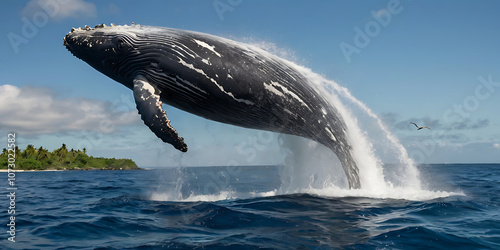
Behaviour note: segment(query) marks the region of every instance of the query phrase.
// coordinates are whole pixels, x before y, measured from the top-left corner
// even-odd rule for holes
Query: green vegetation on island
[[[32,145],[28,145],[24,151],[20,150],[17,146],[12,150],[3,149],[2,154],[0,154],[0,169],[7,169],[9,160],[15,152],[15,170],[118,170],[139,169],[135,162],[130,159],[103,158],[88,156],[84,147],[83,151],[74,149],[68,150],[65,144],[61,145],[63,146],[51,152],[42,147],[37,149]]]

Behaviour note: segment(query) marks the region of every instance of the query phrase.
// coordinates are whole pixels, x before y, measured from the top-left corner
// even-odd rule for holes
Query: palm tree
[[[37,160],[40,161],[46,160],[50,158],[50,152],[46,149],[45,149],[42,147],[41,147],[38,149]]]
[[[24,156],[26,157],[35,156],[36,152],[36,151],[35,147],[31,144],[28,144],[24,152]]]
[[[16,145],[14,149],[15,153],[15,157],[16,159],[22,156],[21,153],[22,155],[22,153],[18,146]]]
[[[53,153],[54,154],[57,156],[59,162],[64,162],[65,159],[68,153],[68,152],[67,148],[65,144],[62,144],[61,148],[54,150]]]

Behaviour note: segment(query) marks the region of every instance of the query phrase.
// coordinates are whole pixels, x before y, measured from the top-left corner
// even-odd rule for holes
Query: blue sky
[[[62,38],[74,27],[104,23],[154,25],[198,31],[241,41],[267,44],[274,52],[310,69],[348,88],[352,94],[378,114],[416,160],[421,163],[462,162],[500,162],[500,45],[499,15],[500,1],[260,1],[238,0],[188,1],[130,1],[34,0],[30,1],[5,1],[0,11],[3,24],[0,28],[2,55],[0,62],[0,134],[5,142],[8,131],[16,131],[20,148],[32,144],[53,150],[64,143],[73,148],[86,147],[93,156],[132,158],[143,166],[255,164],[275,163],[280,161],[279,135],[239,128],[207,121],[170,107],[165,108],[173,125],[185,139],[190,149],[184,154],[161,142],[142,122],[137,114],[131,91],[96,71],[64,49]],[[432,131],[415,131],[408,121],[430,126]]]

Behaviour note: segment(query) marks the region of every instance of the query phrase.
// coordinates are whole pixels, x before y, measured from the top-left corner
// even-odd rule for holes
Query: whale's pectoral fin
[[[144,122],[151,130],[158,137],[164,142],[172,144],[177,149],[183,152],[187,152],[187,146],[184,142],[184,139],[178,135],[177,131],[170,125],[170,120],[166,117],[166,112],[162,110],[162,103],[157,89],[148,82],[146,78],[142,76],[138,76],[133,81],[134,85],[133,92],[138,111],[141,115],[141,118]]]

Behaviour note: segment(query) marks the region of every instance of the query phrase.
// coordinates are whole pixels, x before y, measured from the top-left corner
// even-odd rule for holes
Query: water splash
[[[406,150],[399,141],[390,131],[380,118],[365,104],[354,97],[346,87],[341,86],[334,81],[326,78],[314,72],[310,69],[296,64],[297,58],[288,50],[284,50],[274,44],[267,42],[253,40],[251,44],[269,52],[272,54],[279,55],[290,67],[294,68],[305,76],[316,89],[327,100],[336,108],[344,120],[347,126],[347,134],[349,142],[353,145],[352,153],[359,167],[363,168],[360,177],[363,185],[363,189],[383,189],[387,186],[403,186],[421,189],[420,174],[414,162],[409,156]],[[377,141],[372,137],[369,136],[373,134],[382,134],[384,142],[380,142],[379,145],[384,144],[384,150],[394,154],[400,167],[397,169],[391,169],[391,172],[384,169],[382,161],[377,155],[374,149],[372,142]],[[299,146],[293,144],[301,144],[296,142],[287,144],[290,150],[294,150],[294,159],[289,161],[286,165],[291,165],[290,161],[296,163],[292,165],[312,165],[310,161],[308,164],[299,164],[304,159],[296,155],[304,155],[306,151],[310,151],[306,154],[315,154],[315,158],[308,157],[312,160],[316,160],[318,156],[316,150],[309,150],[308,147],[316,148],[321,146],[313,146],[314,143],[307,146]],[[352,110],[345,107],[353,105],[358,108],[361,114],[367,116],[374,121],[376,126],[370,126],[370,128],[361,128],[357,118]],[[300,167],[291,167],[295,173],[299,173],[303,172]],[[330,167],[327,171],[332,171],[331,165],[338,166],[338,162],[334,162],[330,159]],[[344,183],[339,183],[339,186],[344,187]],[[322,156],[329,153],[323,152]],[[339,179],[331,177],[331,179]]]
[[[389,140],[388,148],[397,155],[398,160],[400,165],[406,170],[406,174],[402,177],[405,178],[405,182],[409,186],[419,189],[421,188],[420,174],[413,160],[409,156],[406,150],[399,141],[389,130],[378,116],[369,108],[363,103],[351,95],[350,91],[346,88],[339,85],[333,81],[329,81],[325,87],[327,88],[331,86],[340,94],[354,104],[355,104],[364,111],[367,115],[375,120],[378,127],[382,132],[385,136],[385,139]]]
[[[288,61],[284,61],[291,67],[303,74],[322,96],[336,108],[346,125],[346,133],[347,139],[352,146],[351,153],[359,169],[361,189],[348,189],[347,179],[337,156],[328,148],[316,142],[300,137],[282,134],[278,138],[281,142],[281,149],[285,156],[284,168],[280,169],[281,185],[277,190],[244,192],[238,191],[231,185],[221,186],[209,193],[185,192],[190,189],[185,177],[178,177],[176,188],[165,192],[156,192],[151,195],[151,199],[156,200],[183,201],[214,201],[232,199],[238,199],[300,193],[308,193],[322,196],[341,197],[351,196],[358,197],[402,199],[415,200],[425,200],[456,195],[465,195],[461,192],[451,192],[423,189],[419,170],[406,150],[378,116],[365,104],[354,97],[349,90],[333,81],[313,72],[309,69]],[[384,164],[380,157],[381,153],[374,148],[390,153],[396,159],[395,164],[390,165]],[[275,51],[277,46],[270,46],[266,42],[265,46]],[[262,48],[262,43],[253,45]]]
[[[365,104],[354,97],[347,88],[341,86],[334,81],[325,78],[313,72],[307,68],[290,63],[295,68],[307,77],[312,85],[336,108],[346,125],[346,136],[352,147],[351,152],[359,170],[361,189],[349,190],[346,183],[346,178],[338,178],[344,175],[339,161],[318,157],[318,148],[322,146],[315,143],[302,143],[292,140],[283,145],[291,151],[286,162],[287,170],[283,171],[283,184],[280,193],[300,192],[326,196],[342,197],[347,196],[356,196],[376,198],[385,198],[419,200],[424,200],[455,195],[465,195],[461,192],[451,192],[423,189],[419,170],[397,138],[389,130],[378,116]],[[380,152],[375,151],[375,144],[384,151],[390,152],[396,160],[395,164],[384,164],[380,157]],[[320,154],[327,155],[323,150]],[[318,180],[315,176],[321,176]],[[310,177],[308,183],[306,177]]]
[[[325,196],[359,196],[377,198],[387,198],[421,200],[464,194],[460,192],[432,191],[423,189],[419,171],[413,160],[409,156],[406,150],[378,116],[365,104],[354,97],[347,88],[341,86],[334,81],[325,78],[313,72],[307,68],[290,63],[295,68],[309,79],[312,85],[336,108],[346,125],[346,136],[352,147],[351,152],[359,170],[361,189],[353,190],[347,189],[346,180],[338,177],[344,176],[339,161],[318,157],[318,148],[322,146],[315,143],[301,143],[297,140],[286,140],[285,146],[290,153],[286,162],[287,169],[283,171],[282,180],[284,184],[280,190],[281,193],[299,192],[310,193]],[[375,141],[378,147],[387,152],[391,152],[397,161],[393,164],[384,164],[374,146]],[[321,151],[322,156],[329,153]],[[363,117],[367,118],[363,121],[359,121]],[[315,176],[322,176],[319,180]]]

